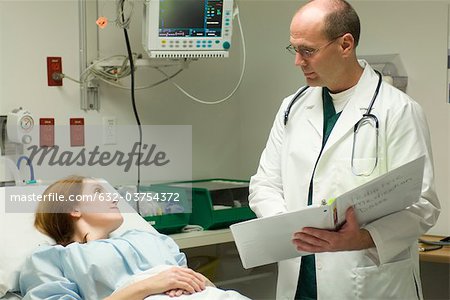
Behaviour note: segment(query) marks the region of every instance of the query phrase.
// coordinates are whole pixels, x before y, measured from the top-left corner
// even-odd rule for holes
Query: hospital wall
[[[143,124],[192,124],[193,136],[193,179],[218,177],[248,179],[255,171],[275,114],[283,98],[305,83],[301,73],[293,64],[293,59],[284,49],[288,42],[290,18],[301,1],[277,1],[245,0],[239,2],[246,43],[247,63],[243,82],[236,94],[227,103],[211,106],[201,105],[193,102],[167,83],[151,89],[136,91],[138,109]],[[79,86],[65,79],[63,87],[48,87],[46,81],[46,56],[61,56],[63,60],[63,72],[75,78],[79,74],[78,1],[2,1],[0,3],[0,115],[20,106],[29,109],[37,117],[55,117],[56,124],[68,124],[69,117],[84,117],[87,124],[101,124],[103,116],[116,116],[119,125],[135,125],[128,92],[100,84],[100,111],[81,111],[79,101]],[[448,101],[447,64],[449,1],[352,1],[360,15],[362,23],[362,36],[359,48],[360,55],[399,53],[408,76],[407,93],[422,105],[429,120],[434,154],[437,190],[442,204],[442,213],[437,226],[430,232],[450,235],[449,175],[450,163],[448,156],[450,144],[450,105]],[[228,94],[238,81],[242,61],[241,42],[237,26],[235,25],[230,59],[211,60],[194,62],[175,81],[197,96],[212,101]],[[100,33],[100,55],[125,54],[125,46],[122,31],[111,25]],[[141,1],[136,1],[135,15],[130,32],[133,51],[143,52],[140,43]],[[86,171],[86,175],[101,176],[115,184],[132,183],[136,178],[136,169],[127,173],[105,174],[95,170]],[[160,74],[150,69],[138,72],[138,84],[154,82],[162,78]],[[103,7],[107,11],[111,5],[106,3]]]
[[[67,125],[70,117],[84,117],[87,125],[101,125],[103,116],[115,116],[119,125],[135,125],[129,92],[100,84],[100,110],[84,112],[80,108],[79,88],[77,84],[64,79],[64,87],[47,87],[46,76],[46,56],[61,56],[63,61],[63,72],[74,78],[79,78],[78,1],[69,1],[0,1],[1,46],[1,113],[4,114],[16,107],[21,106],[30,110],[37,119],[41,117],[55,117],[55,125]],[[194,152],[193,160],[195,178],[209,178],[214,176],[235,178],[239,176],[238,147],[238,138],[232,134],[240,131],[237,121],[238,101],[231,101],[216,107],[197,105],[186,99],[170,85],[166,84],[150,90],[136,91],[136,101],[142,124],[150,125],[159,124],[192,124]],[[206,66],[206,61],[193,64],[176,79],[197,96],[202,98],[210,97],[211,91],[220,96],[227,92],[228,82],[222,85],[207,80],[216,77],[223,81],[231,77],[220,73],[225,72],[232,75],[239,69],[223,60],[212,66]],[[111,24],[100,36],[100,55],[126,54],[123,32]],[[136,168],[126,173],[112,174],[90,168],[88,172],[92,176],[104,177],[116,184],[136,183]],[[133,51],[143,53],[140,41],[140,23],[142,2],[137,1],[134,20],[130,33]],[[137,75],[137,86],[160,80],[162,75],[152,70],[144,70]],[[106,1],[105,10],[114,6],[114,1]],[[151,138],[144,138],[144,143],[151,144]],[[95,26],[95,19],[89,24]],[[214,85],[214,88],[204,89],[209,86]]]

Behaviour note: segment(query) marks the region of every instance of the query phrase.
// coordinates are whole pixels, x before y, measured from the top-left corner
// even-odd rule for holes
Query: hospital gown
[[[179,252],[179,248],[170,237],[156,233],[145,232],[136,230],[129,230],[119,237],[93,241],[83,244],[73,243],[65,247],[59,245],[53,246],[42,246],[28,258],[20,275],[20,287],[25,299],[101,299],[108,296],[118,288],[124,285],[133,276],[144,272],[156,266],[163,265],[186,266],[186,258],[184,254]]]

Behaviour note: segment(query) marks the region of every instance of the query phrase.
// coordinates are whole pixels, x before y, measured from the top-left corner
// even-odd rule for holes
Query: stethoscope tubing
[[[294,97],[289,104],[285,111],[284,116],[284,124],[286,127],[288,120],[289,116],[292,106],[300,99],[302,95],[309,87],[310,86],[304,86],[300,91],[296,93]]]
[[[301,97],[304,93],[309,87],[310,86],[306,86],[296,93],[286,109],[284,113],[284,125],[287,126],[288,121],[291,110],[293,106]],[[382,81],[382,76],[380,72],[376,70],[374,70],[377,74],[379,78],[378,77],[378,82],[374,93],[366,112],[363,116],[371,116],[375,118],[377,121],[377,118],[373,115],[371,113],[372,108],[379,93]],[[358,124],[359,122],[355,125],[355,129]]]
[[[371,113],[373,106],[378,95],[380,90],[382,81],[382,77],[381,73],[375,70],[378,76],[378,82],[375,90],[371,100],[365,114],[363,114],[362,118],[355,124],[354,129],[354,142],[355,144],[355,139],[356,133],[361,122],[367,119],[371,119],[374,120],[377,140],[376,148],[378,148],[378,131],[379,125],[377,117]],[[284,113],[284,123],[285,127],[287,126],[289,115],[294,104],[302,97],[304,93],[310,86],[305,86],[295,94],[291,101],[287,107]],[[355,145],[353,144],[351,166],[353,174],[360,176],[361,175],[367,175],[362,173],[360,174],[354,171],[353,159],[354,155],[354,149]],[[377,157],[373,168],[370,173],[371,174],[375,168],[378,162],[378,157]],[[319,160],[322,150],[319,155]]]

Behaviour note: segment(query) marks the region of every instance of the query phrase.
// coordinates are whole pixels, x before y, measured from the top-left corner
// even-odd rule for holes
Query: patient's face
[[[94,180],[88,180],[84,182],[83,191],[83,198],[80,207],[84,220],[92,226],[106,229],[109,233],[118,228],[123,223],[123,218],[117,205],[119,199],[117,194],[113,194],[105,191],[104,187],[98,182]]]

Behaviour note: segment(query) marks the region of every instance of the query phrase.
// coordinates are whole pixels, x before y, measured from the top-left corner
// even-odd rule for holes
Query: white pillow
[[[20,291],[18,281],[21,268],[25,261],[26,257],[32,253],[40,244],[54,244],[53,240],[39,232],[33,225],[34,221],[34,213],[5,213],[5,202],[10,201],[9,196],[15,194],[40,195],[45,190],[46,186],[30,185],[31,186],[11,187],[0,187],[0,256],[0,298],[4,296],[8,291]],[[111,234],[113,236],[119,235],[125,231],[131,229],[138,229],[153,232],[157,231],[139,215],[133,209],[129,204],[122,200],[119,203],[119,207],[123,214],[124,222],[121,227]],[[112,186],[103,180],[104,185],[108,192],[116,192]]]

